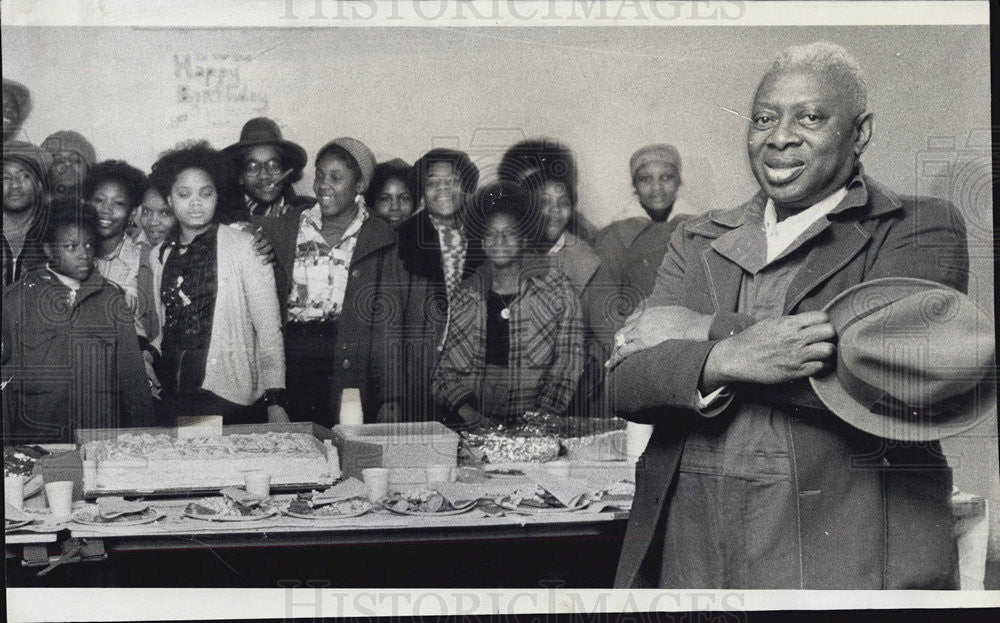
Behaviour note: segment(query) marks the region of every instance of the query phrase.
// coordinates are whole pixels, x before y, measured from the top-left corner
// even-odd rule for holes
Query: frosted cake
[[[88,491],[155,491],[169,489],[211,488],[244,485],[244,472],[258,470],[270,475],[272,485],[291,484],[328,484],[341,473],[332,447],[305,433],[262,432],[202,437],[180,438],[164,433],[123,433],[112,439],[88,441],[82,447],[84,466],[84,489]]]

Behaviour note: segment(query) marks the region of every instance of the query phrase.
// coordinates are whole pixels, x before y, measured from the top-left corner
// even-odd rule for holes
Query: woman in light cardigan
[[[178,223],[166,239],[151,250],[150,256],[160,329],[156,342],[160,354],[152,384],[160,390],[161,412],[170,420],[179,415],[223,415],[225,424],[263,421],[263,414],[253,406],[263,397],[268,422],[285,422],[285,363],[278,302],[272,268],[261,261],[254,251],[252,235],[218,223],[218,214],[234,197],[235,179],[230,161],[205,143],[198,143],[166,153],[153,165],[151,180],[173,211]]]

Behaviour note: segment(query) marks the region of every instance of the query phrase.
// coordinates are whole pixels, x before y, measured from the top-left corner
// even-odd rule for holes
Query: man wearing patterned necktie
[[[379,416],[383,421],[400,420],[416,421],[438,419],[430,392],[432,372],[436,364],[447,323],[449,297],[462,280],[482,263],[481,253],[470,253],[465,220],[466,199],[474,194],[480,173],[466,153],[439,148],[428,152],[415,163],[412,170],[413,182],[422,209],[398,226],[398,256],[404,277],[395,291],[398,308],[402,312],[401,334],[387,336],[398,353],[402,366],[390,381],[389,394],[395,398]]]

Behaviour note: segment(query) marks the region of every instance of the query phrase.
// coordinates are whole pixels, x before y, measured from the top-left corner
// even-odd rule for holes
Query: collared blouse
[[[296,322],[338,319],[342,310],[350,266],[361,228],[370,214],[360,199],[356,216],[346,229],[339,242],[330,247],[322,235],[322,212],[319,204],[302,212],[300,218],[300,225],[297,237],[291,289],[287,302],[288,322]]]

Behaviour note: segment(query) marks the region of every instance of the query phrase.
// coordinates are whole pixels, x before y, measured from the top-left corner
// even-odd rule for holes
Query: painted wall
[[[824,39],[845,45],[868,71],[876,134],[864,159],[867,171],[901,193],[929,194],[953,200],[967,218],[972,258],[971,292],[984,310],[993,313],[989,46],[988,27],[866,27],[565,28],[176,30],[124,28],[2,28],[3,74],[31,86],[36,104],[22,134],[36,143],[58,129],[75,129],[94,140],[100,158],[123,158],[147,169],[160,151],[189,138],[206,138],[219,148],[236,140],[244,120],[263,114],[279,120],[286,137],[302,144],[312,156],[327,140],[347,134],[367,142],[380,160],[399,156],[411,162],[432,146],[452,146],[469,151],[488,179],[504,148],[523,137],[555,136],[576,150],[581,174],[581,210],[598,225],[640,213],[631,193],[626,160],[639,145],[662,141],[674,143],[684,156],[682,196],[694,211],[734,205],[756,189],[744,155],[745,115],[757,82],[772,55],[784,46]],[[945,444],[960,488],[991,497],[995,517],[1000,518],[996,421]],[[308,170],[299,190],[311,193],[312,170]]]

